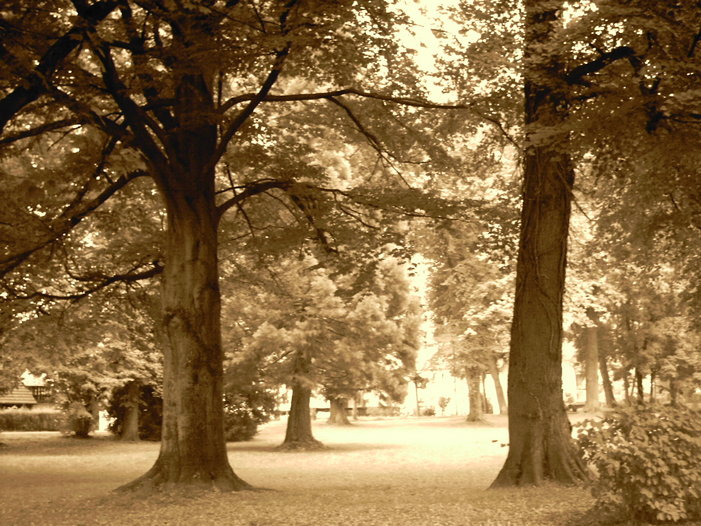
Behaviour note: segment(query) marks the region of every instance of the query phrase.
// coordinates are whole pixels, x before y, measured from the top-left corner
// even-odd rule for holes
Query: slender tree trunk
[[[679,398],[680,392],[679,385],[679,381],[674,378],[670,380],[669,385],[670,399],[670,403],[672,407],[678,407]]]
[[[347,415],[348,403],[348,399],[339,397],[330,399],[330,415],[328,423],[338,425],[351,425]]]
[[[613,385],[610,376],[606,355],[602,353],[599,356],[599,370],[602,380],[603,388],[607,407],[612,408],[616,407],[617,405],[613,389]]]
[[[649,402],[653,405],[656,401],[656,376],[654,372],[652,372],[650,376],[650,385]]]
[[[536,132],[546,127],[556,130],[566,120],[567,94],[556,90],[563,86],[562,75],[563,67],[556,57],[542,52],[556,29],[561,2],[525,0],[525,99],[526,147],[524,161],[524,189],[516,279],[516,290],[511,334],[508,388],[510,445],[506,462],[491,487],[542,483],[547,480],[563,483],[574,483],[588,479],[590,475],[573,442],[562,393],[562,306],[565,278],[568,232],[574,174],[569,156],[566,131],[538,140]]]
[[[638,405],[639,404],[643,405],[645,403],[644,394],[644,387],[643,383],[644,377],[640,371],[636,366],[635,371],[635,385]]]
[[[484,420],[484,416],[480,385],[481,383],[481,373],[470,373],[467,377],[467,381],[469,401],[469,412],[466,419],[469,422],[478,422]]]
[[[609,370],[608,361],[611,350],[611,335],[610,328],[607,324],[603,324],[597,321],[598,325],[598,339],[599,361],[599,370],[602,380],[602,385],[604,392],[607,407],[612,408],[617,407],[617,402],[615,398],[611,376]]]
[[[508,414],[508,406],[505,395],[503,387],[501,381],[498,367],[496,357],[493,357],[493,359],[489,360],[489,373],[492,377],[495,385],[496,394],[499,407],[499,414],[504,415]]]
[[[594,412],[598,410],[600,406],[599,401],[599,359],[597,326],[593,326],[584,328],[584,340],[586,391],[586,400],[584,408],[584,412]]]
[[[124,441],[136,441],[140,440],[139,433],[140,395],[141,385],[138,380],[131,380],[126,386],[126,398],[125,407],[126,411],[120,436],[120,439]]]
[[[632,387],[630,382],[629,371],[625,371],[625,374],[623,375],[624,389],[624,393],[625,397],[626,405],[631,405],[632,399]]]

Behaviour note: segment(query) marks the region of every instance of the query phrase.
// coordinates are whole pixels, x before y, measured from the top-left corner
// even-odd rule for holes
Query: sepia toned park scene
[[[701,525],[701,5],[690,0],[4,0],[0,16],[0,525],[561,525],[576,526]]]

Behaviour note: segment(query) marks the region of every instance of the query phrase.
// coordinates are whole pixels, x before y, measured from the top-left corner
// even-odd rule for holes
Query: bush
[[[63,423],[63,416],[59,411],[43,410],[13,409],[9,409],[0,411],[0,431],[58,431],[62,429]]]
[[[95,428],[95,422],[93,417],[90,412],[88,412],[83,404],[79,402],[72,402],[65,411],[66,423],[64,429],[67,434],[72,434],[80,438],[87,438],[92,430]]]
[[[239,386],[238,391],[230,388],[225,392],[224,401],[224,425],[226,441],[244,441],[251,440],[257,432],[258,425],[269,421],[273,414],[275,405],[274,394],[262,387],[254,384],[243,389]]]
[[[577,440],[585,459],[597,469],[599,478],[592,489],[599,508],[606,512],[637,521],[656,522],[701,519],[701,413],[685,408],[657,407],[625,408],[601,421],[588,420],[581,424]]]

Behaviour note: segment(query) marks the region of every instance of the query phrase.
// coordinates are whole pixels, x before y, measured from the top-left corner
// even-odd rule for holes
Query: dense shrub
[[[11,409],[0,411],[0,431],[57,431],[62,429],[63,421],[63,416],[59,411],[45,410]]]
[[[599,509],[636,521],[658,522],[701,519],[701,416],[699,412],[684,408],[659,407],[626,408],[600,421],[586,421],[580,424],[578,443],[584,456],[598,471],[598,479],[593,488]]]
[[[71,402],[65,411],[65,423],[63,431],[67,434],[72,434],[77,437],[82,438],[87,438],[92,430],[93,431],[95,427],[95,421],[92,414],[88,412],[84,405],[80,402]]]
[[[162,399],[155,387],[150,385],[140,385],[139,415],[139,427],[138,431],[140,439],[158,441],[161,437],[161,428],[163,404]],[[127,412],[128,394],[126,385],[114,389],[106,409],[112,420],[108,428],[114,434],[121,435]]]
[[[272,392],[257,382],[246,386],[236,386],[228,385],[224,398],[224,417],[225,439],[229,441],[244,441],[252,439],[257,432],[258,425],[268,422],[274,413],[275,403],[275,398]]]

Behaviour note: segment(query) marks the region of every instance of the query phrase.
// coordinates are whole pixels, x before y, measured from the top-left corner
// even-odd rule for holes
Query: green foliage
[[[249,358],[231,362],[225,372],[224,399],[224,418],[225,440],[230,441],[244,441],[252,439],[257,432],[258,426],[269,421],[273,414],[276,404],[276,386],[267,384],[263,380],[256,361]]]
[[[79,438],[88,438],[91,431],[93,431],[95,427],[95,422],[92,415],[85,409],[84,405],[79,402],[72,402],[65,410],[65,421],[64,432],[67,434],[71,434]]]
[[[64,418],[60,412],[56,411],[28,410],[24,409],[9,409],[0,411],[0,430],[5,431],[58,431],[63,428]]]
[[[232,391],[225,393],[224,402],[224,424],[226,441],[246,441],[252,439],[257,432],[258,425],[269,421],[275,408],[275,398],[270,391],[254,385],[243,391],[236,392]]]
[[[699,412],[684,408],[662,407],[637,407],[623,410],[600,421],[589,420],[582,423],[578,436],[578,444],[584,456],[598,471],[599,479],[592,489],[601,509],[636,520],[651,522],[676,521],[701,518],[701,416]]]
[[[139,439],[159,441],[161,437],[161,427],[163,407],[163,401],[157,389],[150,385],[141,385],[139,400],[139,422],[138,427]],[[128,385],[122,385],[113,390],[106,409],[109,415],[113,420],[108,427],[113,434],[121,435],[127,412],[128,394]]]

